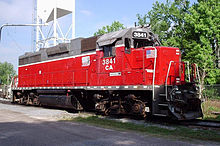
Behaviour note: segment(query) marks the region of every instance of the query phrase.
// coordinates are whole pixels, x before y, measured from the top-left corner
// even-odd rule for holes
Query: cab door
[[[143,60],[144,62],[143,53],[143,49],[137,49],[131,48],[129,52],[125,51],[124,62],[124,84],[127,85],[138,85],[143,84]]]
[[[121,85],[122,83],[122,53],[120,50],[120,48],[115,48],[115,46],[113,45],[108,45],[100,47],[100,51],[97,52],[97,67],[98,81],[98,85],[104,86],[108,86]]]

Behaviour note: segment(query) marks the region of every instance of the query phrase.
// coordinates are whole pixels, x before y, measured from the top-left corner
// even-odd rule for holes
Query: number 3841
[[[103,59],[102,64],[103,65],[105,66],[105,70],[113,70],[113,66],[111,65],[115,64],[116,60],[115,62],[115,58],[106,58],[108,59]]]

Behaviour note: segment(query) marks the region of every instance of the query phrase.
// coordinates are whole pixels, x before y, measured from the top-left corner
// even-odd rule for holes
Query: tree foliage
[[[198,0],[198,2],[191,5],[189,0],[168,0],[164,3],[155,2],[152,9],[149,13],[144,15],[145,16],[138,15],[138,24],[141,25],[146,22],[147,17],[150,21],[152,31],[159,35],[163,45],[170,46],[178,47],[182,50],[183,54],[182,55],[185,61],[186,60],[199,65],[201,78],[202,83],[212,84],[216,83],[219,77],[220,73],[219,69],[217,69],[217,60],[216,55],[219,50],[220,20],[220,6],[217,0]]]
[[[117,31],[125,28],[123,24],[122,25],[119,21],[115,21],[110,25],[104,26],[100,29],[98,29],[98,31],[94,33],[94,36],[101,35],[111,32]]]
[[[161,42],[162,40],[163,45],[176,46],[180,47],[182,43],[182,37],[181,37],[186,31],[184,27],[184,18],[186,13],[188,13],[189,5],[189,1],[187,0],[174,0],[176,1],[167,0],[166,3],[159,3],[157,0],[153,5],[152,10],[150,11],[141,18],[138,17],[138,24],[142,24],[143,25],[143,21],[139,21],[142,19],[145,20],[144,22],[147,23],[145,18],[149,18],[152,31],[160,36]],[[178,39],[176,38],[179,37]]]
[[[217,67],[216,56],[216,51],[217,51],[219,47],[220,35],[220,6],[218,2],[218,0],[198,0],[200,1],[196,4],[195,4],[189,9],[189,13],[185,15],[185,27],[187,31],[185,40],[189,41],[188,42],[185,46],[186,46],[185,52],[185,58],[192,61],[197,63],[199,66],[201,70],[200,70],[202,77],[202,82],[204,77],[207,77],[206,78],[205,82],[211,84],[215,83],[217,82],[217,78],[220,74],[219,69],[215,68]],[[188,38],[193,38],[191,39]]]
[[[138,20],[138,24],[139,26],[143,26],[148,23],[147,20],[147,15],[146,14],[143,16],[139,14],[136,15]]]
[[[0,61],[0,78],[1,84],[9,84],[10,79],[13,75],[14,77],[16,73],[14,69],[13,70],[13,65],[10,63],[6,62],[2,63]]]

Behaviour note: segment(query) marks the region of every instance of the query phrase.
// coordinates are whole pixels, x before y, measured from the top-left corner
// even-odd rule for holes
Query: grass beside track
[[[71,119],[66,119],[64,120],[70,121],[84,123],[92,124],[93,125],[102,127],[107,128],[119,130],[125,130],[137,132],[145,134],[148,134],[158,136],[168,137],[182,139],[191,139],[206,140],[211,141],[220,142],[220,131],[210,130],[203,130],[188,128],[181,126],[176,126],[173,128],[162,128],[158,126],[147,126],[143,124],[125,123],[108,119],[99,118],[98,116],[91,116],[87,117],[78,117]]]
[[[220,100],[211,100],[210,99],[206,100],[206,101],[202,103],[202,106],[204,117],[203,119],[207,120],[211,120],[220,121],[220,114],[213,114],[216,113],[220,113]]]

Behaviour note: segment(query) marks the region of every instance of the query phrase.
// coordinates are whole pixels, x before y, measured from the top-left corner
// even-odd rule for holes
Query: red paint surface
[[[102,86],[125,85],[152,85],[153,77],[153,72],[148,72],[153,70],[154,66],[154,58],[147,58],[146,50],[154,50],[154,48],[147,48],[131,49],[130,53],[126,53],[123,46],[116,48],[116,57],[110,57],[104,58],[103,51],[98,51],[94,54],[85,56],[90,56],[90,66],[83,66],[82,63],[82,56],[73,58],[63,59],[41,63],[27,65],[19,67],[19,71],[18,76],[19,80],[18,87],[47,87],[60,86],[58,87],[67,86]],[[155,85],[164,85],[170,61],[173,61],[177,63],[172,63],[171,68],[169,75],[168,84],[175,84],[177,76],[182,79],[180,83],[184,83],[184,70],[181,70],[180,57],[180,53],[178,48],[164,47],[157,47],[157,52]],[[110,73],[121,73],[121,76],[110,76]]]

